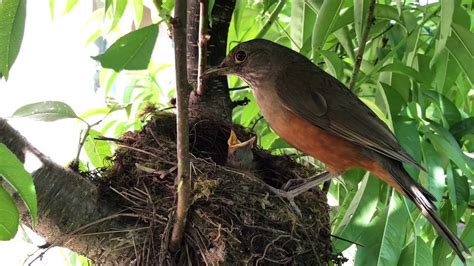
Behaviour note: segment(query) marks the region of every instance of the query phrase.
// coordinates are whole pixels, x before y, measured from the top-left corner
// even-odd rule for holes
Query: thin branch
[[[234,91],[247,89],[250,87],[248,86],[243,86],[239,87],[229,88],[229,91]]]
[[[186,32],[185,28],[187,17],[187,0],[176,0],[174,8],[174,18],[172,19],[173,31],[173,36],[175,51],[176,86],[177,94],[177,149],[178,171],[177,197],[176,214],[171,237],[169,247],[171,251],[178,251],[183,237],[190,200],[191,188],[191,184],[189,156],[189,112],[188,107],[189,103],[190,87],[187,78],[186,43]]]
[[[361,39],[359,45],[358,51],[351,79],[349,85],[349,89],[353,90],[357,79],[357,77],[360,71],[360,67],[362,62],[368,37],[370,30],[371,27],[374,21],[374,12],[376,1],[377,0],[371,0],[368,10],[367,15],[367,20],[365,26],[363,30]]]
[[[203,95],[204,91],[204,83],[202,78],[201,80],[201,74],[205,72],[207,62],[206,57],[207,59],[207,44],[210,38],[210,37],[207,31],[208,19],[208,0],[200,0],[200,13],[199,30],[198,35],[199,33],[198,56],[198,66],[197,89],[197,95]]]
[[[282,10],[286,3],[286,0],[280,0],[278,4],[274,10],[271,14],[268,20],[257,35],[256,39],[257,38],[262,38],[268,31]]]

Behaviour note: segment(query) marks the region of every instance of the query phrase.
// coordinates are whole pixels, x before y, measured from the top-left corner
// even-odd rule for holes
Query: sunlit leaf
[[[19,225],[19,213],[14,201],[10,194],[0,185],[0,240],[4,241],[12,239],[16,235]]]
[[[451,0],[441,0],[441,19],[439,29],[438,39],[435,46],[435,53],[433,57],[432,64],[437,61],[436,60],[445,46],[448,38],[451,33],[451,25],[453,17],[455,5],[455,1]]]
[[[35,188],[33,183],[33,179],[29,173],[25,170],[23,165],[13,153],[2,143],[0,143],[0,158],[2,158],[0,161],[0,174],[7,183],[18,193],[25,204],[31,216],[34,226],[37,221],[37,204]],[[3,201],[0,201],[3,205]]]
[[[65,13],[67,14],[68,13],[79,3],[79,0],[67,0],[67,2],[64,12]]]
[[[22,117],[48,122],[54,121],[62,119],[73,118],[78,118],[74,111],[70,106],[65,103],[58,101],[46,101],[44,102],[40,102],[29,104],[19,108],[13,113],[12,117]]]
[[[114,17],[110,30],[112,30],[117,26],[123,15],[125,11],[127,4],[128,0],[114,0]]]
[[[367,173],[365,176],[353,198],[349,198],[347,202],[348,206],[343,218],[342,219],[334,230],[333,234],[340,237],[354,241],[357,241],[370,221],[375,210],[379,191],[379,182]],[[341,252],[352,244],[338,239],[337,238],[334,243],[335,249]]]
[[[143,4],[143,0],[133,0],[133,7],[135,16],[134,20],[135,19],[136,26],[139,27],[142,21],[143,17],[144,8]]]
[[[361,265],[365,266],[372,265],[396,265],[399,260],[402,251],[404,240],[403,236],[406,234],[407,227],[410,223],[407,222],[409,217],[407,210],[404,206],[403,200],[397,193],[393,191],[388,206],[373,220],[365,230],[364,234],[364,238],[360,240],[364,247],[358,248],[355,261],[355,265]]]
[[[111,68],[118,72],[122,70],[141,70],[147,68],[154,48],[158,33],[158,24],[153,24],[151,25],[131,32],[121,37],[109,48],[103,54],[93,57],[95,60],[99,61],[104,68]]]
[[[26,0],[2,0],[0,3],[0,79],[3,75],[7,81],[9,76],[9,72],[17,57],[19,52],[23,37],[26,14]]]
[[[403,249],[398,262],[398,266],[415,266],[432,265],[432,258],[431,249],[424,241],[421,237],[417,236]]]

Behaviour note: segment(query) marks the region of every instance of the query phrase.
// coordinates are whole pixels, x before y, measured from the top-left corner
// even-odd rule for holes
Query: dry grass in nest
[[[329,217],[325,194],[316,188],[296,198],[295,201],[303,214],[302,218],[298,217],[287,201],[278,197],[269,191],[264,180],[275,185],[281,185],[288,179],[313,175],[313,171],[293,162],[289,157],[274,156],[262,151],[256,151],[257,159],[261,160],[260,166],[255,172],[247,173],[218,165],[211,160],[191,156],[191,168],[193,184],[192,204],[187,222],[184,245],[180,251],[172,257],[165,248],[172,224],[175,200],[176,154],[174,115],[163,114],[151,120],[141,132],[130,132],[123,136],[113,161],[113,167],[103,173],[102,185],[110,196],[120,196],[120,203],[127,211],[139,217],[134,222],[138,230],[133,231],[125,240],[134,245],[137,264],[142,265],[163,263],[183,265],[188,264],[196,265],[289,264],[324,265],[333,258],[330,237]],[[205,126],[195,133],[201,136],[215,136],[216,126]],[[226,141],[226,135],[218,141]],[[227,128],[217,130],[227,132]]]

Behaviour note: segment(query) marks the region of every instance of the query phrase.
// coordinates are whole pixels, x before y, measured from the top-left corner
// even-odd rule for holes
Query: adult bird
[[[362,168],[368,170],[413,202],[441,236],[445,239],[465,264],[465,255],[470,255],[470,251],[436,214],[435,197],[411,178],[403,167],[403,163],[413,165],[423,170],[422,166],[411,157],[400,145],[392,132],[365,104],[342,83],[315,65],[305,57],[286,47],[264,39],[255,39],[238,45],[233,49],[220,65],[205,72],[205,76],[216,75],[236,75],[245,81],[252,89],[257,103],[263,115],[275,132],[295,148],[322,161],[334,176],[352,168]]]

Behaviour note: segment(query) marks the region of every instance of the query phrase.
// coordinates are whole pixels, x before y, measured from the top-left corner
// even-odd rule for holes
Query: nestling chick
[[[236,169],[245,170],[249,170],[254,169],[256,165],[254,159],[254,155],[252,150],[255,146],[256,137],[255,136],[245,142],[241,142],[237,137],[234,131],[232,129],[228,141],[228,152],[226,165]]]

